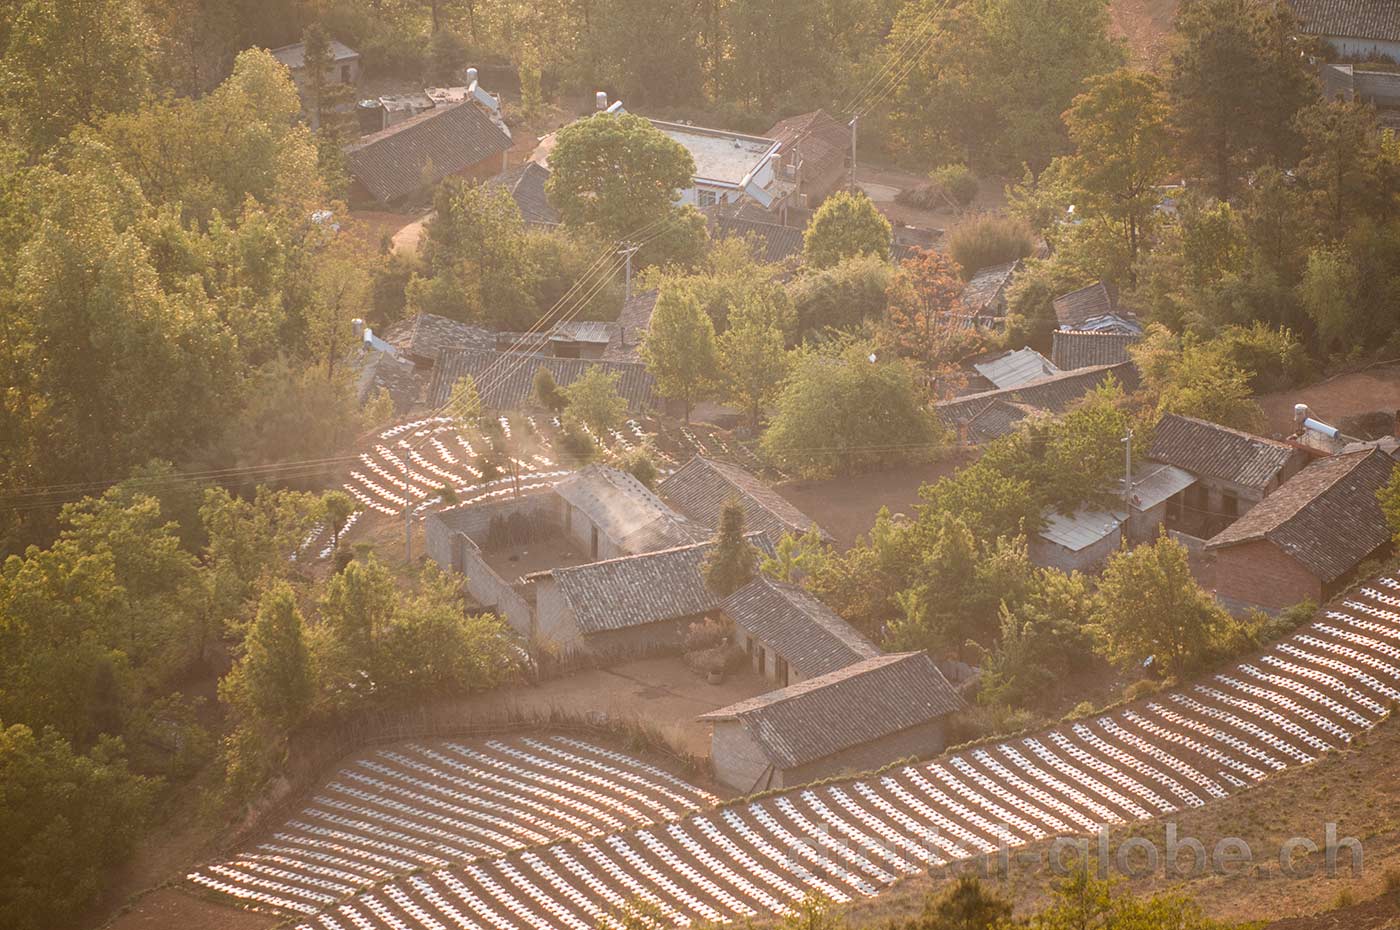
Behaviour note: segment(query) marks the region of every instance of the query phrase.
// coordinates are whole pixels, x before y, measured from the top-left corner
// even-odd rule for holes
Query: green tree
[[[558,386],[549,368],[542,366],[536,370],[533,381],[533,396],[536,402],[546,409],[557,414],[563,411],[567,405],[567,399]]]
[[[829,268],[846,259],[866,254],[887,260],[890,256],[892,241],[891,225],[866,194],[841,191],[827,198],[813,216],[804,234],[804,263],[810,267],[818,269]]]
[[[244,641],[242,655],[232,671],[219,684],[220,697],[233,707],[240,719],[257,721],[288,729],[300,722],[308,711],[314,694],[314,685],[303,619],[293,589],[284,582],[269,588],[260,601],[256,617]]]
[[[476,428],[480,423],[485,412],[483,402],[474,377],[470,375],[464,375],[454,383],[444,410],[460,430]]]
[[[711,550],[706,556],[702,570],[707,585],[717,596],[726,598],[745,586],[755,577],[759,553],[745,537],[746,516],[742,506],[736,499],[724,503]]]
[[[887,308],[889,288],[896,271],[890,263],[875,256],[859,256],[842,262],[832,267],[818,270],[808,269],[790,285],[789,292],[797,320],[798,333],[805,335],[818,332],[828,327],[847,329],[858,327],[866,320],[877,321],[883,318]]]
[[[128,772],[120,741],[104,739],[86,755],[77,753],[67,741],[50,729],[37,734],[28,726],[15,724],[0,729],[0,835],[8,837],[0,851],[0,924],[15,930],[43,930],[78,925],[81,913],[107,886],[112,869],[129,858],[152,807],[156,783]]]
[[[788,358],[782,331],[767,321],[764,308],[750,303],[735,310],[730,321],[730,328],[718,339],[718,358],[726,399],[747,412],[752,429],[757,430],[763,410],[774,400],[788,369]]]
[[[349,494],[339,490],[329,492],[322,497],[322,508],[330,525],[332,537],[331,545],[333,549],[338,546],[341,534],[350,517],[358,510],[358,506],[354,500]]]
[[[1154,399],[1159,413],[1172,413],[1204,419],[1245,431],[1258,430],[1263,424],[1262,410],[1254,399],[1250,373],[1219,353],[1217,348],[1192,336],[1179,337],[1156,323],[1149,325],[1146,338],[1129,349],[1139,368],[1148,397]]]
[[[802,534],[785,533],[777,543],[773,557],[763,556],[759,569],[765,576],[784,583],[797,584],[822,572],[831,553],[815,525]]]
[[[80,124],[91,124],[105,113],[122,111],[141,101],[148,87],[151,37],[139,2],[132,0],[11,0],[6,7],[8,41],[0,52],[0,113],[11,140],[22,141],[34,157],[49,149]]]
[[[602,437],[622,423],[627,414],[627,402],[618,392],[619,373],[594,366],[563,390],[565,417],[568,421],[586,426],[596,436]]]
[[[977,0],[948,8],[936,0],[919,0],[900,9],[884,47],[891,58],[913,43],[926,50],[895,86],[891,117],[892,141],[898,152],[935,161],[962,161],[977,169],[1012,170],[1027,162],[1037,171],[1068,146],[1061,116],[1089,76],[1116,68],[1123,60],[1122,48],[1108,36],[1109,7],[1099,0],[1070,0],[1049,5],[1033,0]],[[932,34],[925,31],[932,18]]]
[[[1064,117],[1075,153],[1068,157],[1068,180],[1080,193],[1075,204],[1090,215],[1102,216],[1117,227],[1126,244],[1129,262],[1135,261],[1159,200],[1156,186],[1164,180],[1169,164],[1168,108],[1161,84],[1153,75],[1127,68],[1090,78],[1084,93],[1075,98]]]
[[[1301,55],[1293,39],[1302,31],[1285,0],[1188,0],[1178,11],[1175,28],[1178,39],[1171,59],[1168,86],[1181,160],[1204,176],[1218,199],[1227,200],[1235,191],[1238,176],[1266,163],[1287,164],[1298,148],[1293,116],[1317,96],[1307,57]]]
[[[687,424],[695,403],[705,397],[715,382],[719,366],[715,341],[714,325],[701,309],[698,301],[686,290],[673,288],[662,292],[659,296],[641,352],[648,369],[655,379],[658,391],[662,396],[681,402]]]
[[[886,508],[882,506],[869,533],[857,539],[854,545],[843,553],[832,552],[814,562],[811,575],[803,582],[839,615],[870,636],[879,635],[886,623],[898,616],[898,596],[911,582],[913,572],[919,561],[919,551],[909,524],[895,520]]]
[[[1356,325],[1363,310],[1360,299],[1361,282],[1360,273],[1347,249],[1341,246],[1315,248],[1308,254],[1305,271],[1298,287],[1298,297],[1305,311],[1316,327],[1318,346],[1326,352],[1340,347],[1344,349],[1362,334]]]
[[[1319,101],[1300,110],[1293,123],[1303,142],[1303,155],[1296,172],[1313,197],[1320,221],[1337,236],[1360,217],[1367,216],[1380,218],[1393,206],[1400,174],[1393,143],[1387,145],[1374,107],[1357,101]]]
[[[989,890],[974,876],[962,876],[937,895],[928,895],[920,916],[891,926],[890,930],[994,930],[1010,920],[1013,908],[1009,902]]]
[[[1114,553],[1109,559],[1099,583],[1094,618],[1106,657],[1126,667],[1137,667],[1150,657],[1163,671],[1181,681],[1208,654],[1217,632],[1225,626],[1229,616],[1210,594],[1200,588],[1191,573],[1187,551],[1182,544],[1164,534],[1156,543]]]
[[[334,142],[339,142],[344,134],[349,120],[353,120],[353,114],[346,115],[345,107],[354,101],[354,88],[340,83],[335,75],[335,62],[330,37],[321,23],[313,23],[303,32],[304,54],[304,86],[307,99],[307,108],[312,118],[312,127]]]
[[[1000,608],[1000,628],[996,644],[982,664],[983,675],[978,698],[984,703],[1027,707],[1044,706],[1047,695],[1063,694],[1073,675],[1090,667],[1094,660],[1091,626],[1093,599],[1085,579],[1077,573],[1068,575],[1044,568],[1038,572],[1031,593],[1025,601],[1013,609],[1004,604]]]
[[[809,351],[799,356],[776,402],[776,412],[761,444],[766,455],[781,467],[810,475],[843,474],[901,462],[926,460],[938,451],[944,439],[936,418],[924,405],[911,368],[904,362],[872,360],[869,345],[854,343],[830,355]]]
[[[548,197],[568,225],[595,228],[604,239],[622,239],[648,229],[655,231],[653,224],[673,218],[679,192],[690,185],[695,166],[689,151],[641,117],[630,114],[602,114],[573,122],[559,131],[550,159],[551,176],[547,184]]]

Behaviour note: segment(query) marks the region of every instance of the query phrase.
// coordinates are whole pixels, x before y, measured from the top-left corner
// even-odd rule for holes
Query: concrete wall
[[[1340,37],[1324,37],[1336,49],[1340,57],[1349,59],[1372,60],[1386,58],[1400,63],[1400,42],[1391,42],[1367,39]]]
[[[562,502],[554,493],[542,493],[490,503],[474,504],[428,516],[424,522],[428,556],[445,568],[450,568],[452,563],[451,538],[454,533],[464,533],[480,548],[488,548],[491,525],[495,519],[506,520],[518,514],[536,521],[553,533],[559,525]]]
[[[716,721],[713,728],[711,759],[716,778],[734,790],[746,792],[791,787],[841,775],[873,771],[899,759],[914,756],[925,757],[935,755],[943,750],[945,743],[944,720],[938,719],[848,749],[799,767],[769,771],[770,762],[739,721]]]
[[[566,660],[587,657],[602,663],[620,661],[640,656],[681,650],[685,631],[699,617],[687,616],[619,630],[584,635],[579,629],[574,612],[552,577],[541,577],[533,582],[535,625],[532,644],[558,658]]]
[[[1088,573],[1097,572],[1109,556],[1119,548],[1121,528],[1116,529],[1100,540],[1078,551],[1071,550],[1038,536],[1032,537],[1028,542],[1028,552],[1031,563],[1039,566],[1055,568],[1065,572],[1078,571]]]
[[[1135,545],[1154,542],[1158,535],[1160,527],[1166,522],[1167,501],[1163,501],[1154,507],[1144,510],[1135,510],[1131,513],[1129,521],[1129,542]]]
[[[557,582],[551,577],[542,577],[532,582],[535,593],[535,628],[532,645],[561,658],[566,658],[582,650],[584,645],[571,608],[560,592]]]
[[[625,550],[610,538],[601,529],[597,529],[593,521],[585,512],[561,499],[560,503],[564,530],[590,557],[590,561],[603,561],[628,555],[635,554]],[[596,554],[592,548],[596,539]]]
[[[1215,562],[1216,593],[1230,610],[1239,611],[1252,607],[1278,611],[1309,598],[1319,604],[1323,600],[1322,583],[1299,563],[1265,539],[1214,550]]]
[[[453,540],[454,555],[452,567],[464,577],[466,588],[474,600],[502,616],[515,632],[527,640],[533,639],[535,622],[533,608],[516,589],[490,566],[475,543],[464,534],[457,533]]]

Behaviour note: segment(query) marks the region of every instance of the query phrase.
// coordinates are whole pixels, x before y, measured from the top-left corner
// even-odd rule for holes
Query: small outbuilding
[[[838,775],[870,771],[906,757],[926,757],[941,752],[946,744],[946,719],[964,706],[961,698],[925,652],[879,655],[823,675],[702,715],[699,719],[713,723],[711,760],[717,779],[735,790],[749,793],[804,784]]]
[[[880,650],[832,610],[803,588],[760,577],[724,600],[723,611],[734,625],[734,644],[746,652],[755,671],[782,687],[831,672],[860,661],[882,655]]]
[[[676,511],[707,528],[718,528],[722,509],[731,500],[737,501],[744,509],[747,530],[766,533],[775,544],[785,534],[801,536],[814,529],[824,541],[832,541],[830,534],[765,483],[743,468],[696,455],[685,465],[661,482],[657,490],[659,496]]]
[[[513,137],[497,113],[475,97],[460,103],[432,108],[344,147],[347,168],[352,180],[350,199],[359,204],[399,205],[449,177],[483,181],[503,172]]]

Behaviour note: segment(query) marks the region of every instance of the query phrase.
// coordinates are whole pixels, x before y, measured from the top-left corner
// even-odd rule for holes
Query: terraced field
[[[470,742],[444,741],[414,743],[372,752],[337,771],[304,808],[261,844],[228,861],[202,866],[187,877],[195,884],[255,905],[309,915],[383,879],[415,870],[436,869],[562,840],[574,840],[677,819],[716,803],[717,799],[664,771],[621,754],[569,738],[542,736]]]
[[[290,863],[267,863],[267,880],[291,885],[294,873],[337,884],[335,890],[298,877],[297,911],[310,914],[302,930],[389,930],[465,928],[472,930],[589,930],[599,917],[638,897],[651,902],[678,924],[779,912],[811,889],[840,901],[876,894],[899,878],[938,864],[1054,835],[1091,832],[1101,825],[1146,819],[1222,798],[1286,767],[1307,763],[1377,723],[1400,698],[1400,579],[1381,578],[1289,639],[1213,678],[1106,715],[863,778],[792,791],[752,802],[687,812],[676,798],[645,808],[618,790],[634,783],[607,770],[622,767],[620,760],[579,751],[567,774],[534,768],[507,776],[520,781],[547,777],[540,785],[596,787],[606,802],[585,822],[606,834],[560,825],[552,843],[507,851],[502,840],[432,824],[414,828],[362,814],[336,838],[341,850],[296,833],[305,862],[359,876],[294,871]],[[471,861],[393,879],[330,904],[375,879],[371,871],[348,867],[381,855],[423,865],[475,851]],[[491,804],[475,780],[433,795],[435,804]]]

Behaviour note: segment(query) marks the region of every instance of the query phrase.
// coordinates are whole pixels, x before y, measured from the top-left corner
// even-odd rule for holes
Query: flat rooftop
[[[760,166],[765,157],[779,147],[779,141],[768,138],[656,120],[651,120],[652,124],[687,149],[695,161],[695,178],[736,187],[740,186],[745,176]]]

